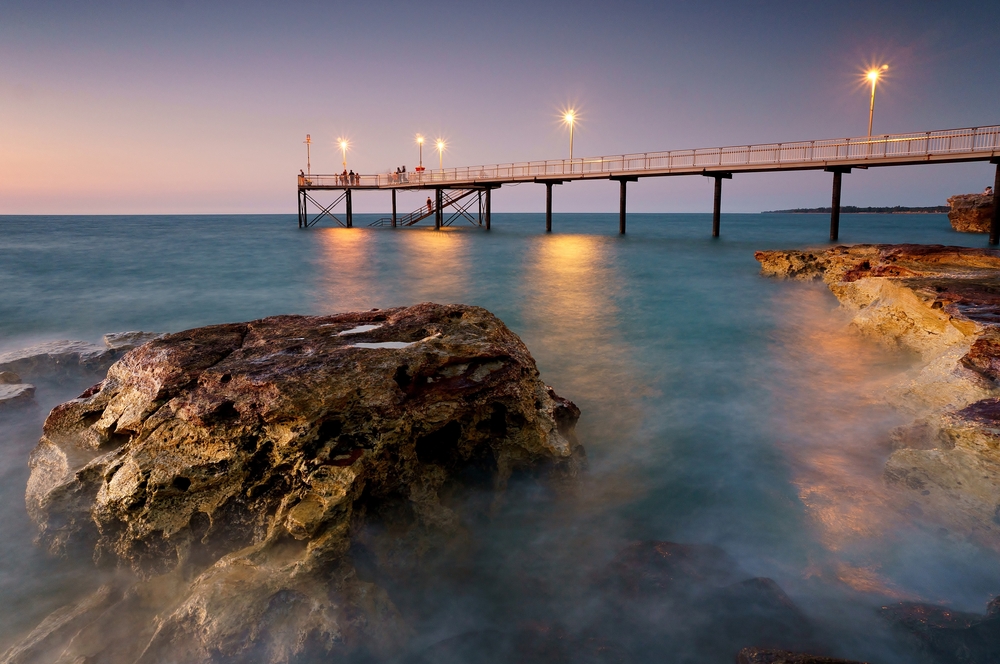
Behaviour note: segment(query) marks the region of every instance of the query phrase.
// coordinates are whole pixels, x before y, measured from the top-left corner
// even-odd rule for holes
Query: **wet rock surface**
[[[959,232],[980,233],[989,233],[994,210],[994,198],[992,194],[970,194],[958,195],[948,198],[947,202],[951,209],[948,213],[949,220],[953,229]]]
[[[908,495],[912,510],[991,547],[1000,550],[1000,354],[1000,251],[933,245],[860,245],[822,250],[756,252],[764,275],[802,279],[822,278],[843,305],[854,314],[852,325],[861,333],[886,344],[918,353],[922,360],[915,369],[902,377],[895,390],[883,396],[893,405],[916,416],[915,422],[892,433],[893,451],[885,467],[884,480]]]
[[[573,431],[580,411],[541,382],[531,355],[518,338],[487,310],[459,305],[427,305],[320,317],[287,316],[195,329],[155,339],[121,357],[97,386],[51,412],[32,458],[26,501],[43,546],[62,556],[92,556],[98,565],[130,570],[136,580],[113,584],[52,616],[5,656],[8,662],[62,661],[115,662],[286,662],[317,654],[340,655],[365,651],[386,658],[408,640],[412,629],[385,589],[359,573],[354,561],[363,559],[387,578],[419,568],[421,556],[443,540],[462,537],[464,492],[486,489],[498,498],[512,473],[541,474],[556,481],[576,474],[583,457]]]

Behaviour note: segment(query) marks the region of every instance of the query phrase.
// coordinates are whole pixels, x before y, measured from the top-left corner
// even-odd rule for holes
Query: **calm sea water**
[[[883,350],[849,333],[846,316],[823,285],[764,280],[752,255],[758,249],[825,245],[829,219],[822,215],[723,215],[721,239],[710,238],[710,215],[630,214],[628,236],[618,237],[616,214],[554,215],[554,233],[545,235],[543,215],[496,215],[491,233],[469,226],[444,229],[364,229],[368,215],[357,215],[359,228],[297,229],[294,216],[201,216],[0,217],[0,351],[56,339],[98,340],[106,332],[130,330],[167,331],[283,313],[325,313],[435,301],[482,305],[501,317],[529,346],[546,381],[583,409],[579,432],[591,465],[575,498],[552,500],[526,492],[480,534],[482,565],[493,571],[482,587],[441,597],[439,610],[418,628],[418,641],[426,644],[468,630],[498,625],[513,608],[531,603],[522,584],[509,582],[529,568],[559,587],[572,587],[632,539],[716,544],[731,553],[750,574],[773,577],[811,617],[837,635],[840,656],[902,662],[892,637],[872,614],[884,602],[915,598],[980,612],[1000,587],[998,557],[940,526],[917,522],[889,510],[880,478],[888,429],[907,420],[878,402],[879,388],[912,360]],[[31,545],[34,529],[22,507],[28,457],[48,409],[87,387],[66,381],[39,385],[37,409],[0,415],[0,605],[0,649],[93,579],[87,561],[51,561]],[[842,242],[915,242],[985,246],[985,237],[953,233],[944,215],[843,215]],[[569,592],[555,594],[569,617],[587,603]]]

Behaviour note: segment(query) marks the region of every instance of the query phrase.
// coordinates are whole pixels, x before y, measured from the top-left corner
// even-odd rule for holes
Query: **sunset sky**
[[[888,63],[889,73],[877,92],[874,133],[1000,124],[1000,37],[996,34],[997,0],[978,2],[410,2],[236,3],[189,1],[95,3],[8,0],[0,6],[0,214],[135,213],[295,213],[295,174],[305,166],[304,134],[313,135],[313,173],[340,170],[337,136],[349,136],[348,168],[368,174],[417,164],[416,133],[448,140],[445,167],[566,157],[569,138],[558,112],[571,104],[579,109],[575,156],[865,135],[869,93],[860,82],[864,65]],[[874,169],[844,176],[845,205],[939,205],[951,194],[978,191],[994,179],[990,165],[970,164]],[[829,173],[739,174],[724,186],[723,212],[748,212],[785,207],[830,205]],[[630,212],[710,212],[713,181],[700,177],[647,179],[630,188]],[[587,182],[559,186],[554,195],[556,212],[617,210],[617,183]],[[524,184],[494,193],[495,211],[543,211],[544,186]],[[358,193],[354,202],[359,213],[388,210],[389,193]],[[437,155],[425,149],[425,165],[437,167]],[[416,193],[399,204],[418,203]]]

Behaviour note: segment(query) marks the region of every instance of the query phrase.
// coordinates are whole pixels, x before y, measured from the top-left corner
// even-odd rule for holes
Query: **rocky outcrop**
[[[281,316],[250,322],[200,328],[157,338],[132,351],[111,367],[105,379],[75,400],[54,408],[32,457],[26,501],[44,547],[64,555],[92,554],[97,562],[131,568],[141,580],[129,588],[84,601],[86,618],[72,618],[83,627],[36,633],[3,661],[52,661],[47,654],[59,649],[63,661],[207,662],[224,661],[287,662],[306,653],[343,654],[361,647],[384,655],[405,641],[410,630],[384,589],[358,578],[348,553],[360,547],[381,569],[411,569],[438,538],[457,535],[463,530],[462,496],[469,491],[501,491],[513,472],[522,470],[562,477],[574,474],[583,456],[573,434],[579,410],[542,383],[527,348],[502,322],[480,307],[424,304],[415,307],[317,317]],[[110,638],[126,622],[134,627],[119,638]],[[365,528],[380,519],[385,527]]]
[[[994,194],[969,194],[952,196],[946,200],[950,208],[948,217],[953,229],[958,232],[979,233],[988,233],[990,229],[994,212]]]
[[[852,324],[858,331],[884,343],[920,354],[918,366],[899,380],[895,389],[884,395],[892,404],[916,415],[914,423],[893,432],[893,450],[885,469],[884,480],[906,492],[915,509],[997,549],[1000,544],[1000,357],[1000,252],[956,247],[909,245],[859,245],[812,251],[768,251],[755,254],[765,275],[803,279],[822,278],[844,306],[854,313]]]
[[[126,332],[110,333],[103,335],[103,342],[107,348],[115,350],[130,350],[150,341],[161,338],[165,334],[140,331],[128,331]]]

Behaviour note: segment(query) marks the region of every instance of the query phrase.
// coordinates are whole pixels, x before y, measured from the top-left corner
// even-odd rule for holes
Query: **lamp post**
[[[421,173],[424,169],[422,165],[422,148],[424,141],[424,137],[418,134],[416,137],[416,141],[418,145],[418,166],[416,170]]]
[[[311,175],[311,137],[308,133],[304,142],[307,146],[307,167],[306,171],[308,175]]]
[[[872,69],[867,72],[866,77],[871,83],[871,94],[870,109],[868,131],[868,137],[870,138],[872,134],[873,119],[874,103],[875,99],[876,85],[882,73],[888,69],[888,65],[882,65],[881,67]]]
[[[350,143],[346,139],[342,138],[338,138],[339,145],[342,151],[342,163],[345,171],[347,167],[346,156],[346,152]]]
[[[572,162],[573,156],[573,144],[575,116],[575,110],[571,109],[564,114],[563,119],[565,123],[569,125],[570,133],[570,143],[569,158]]]
[[[439,170],[443,170],[443,152],[446,146],[446,142],[439,138],[436,142],[436,147],[439,153]]]

